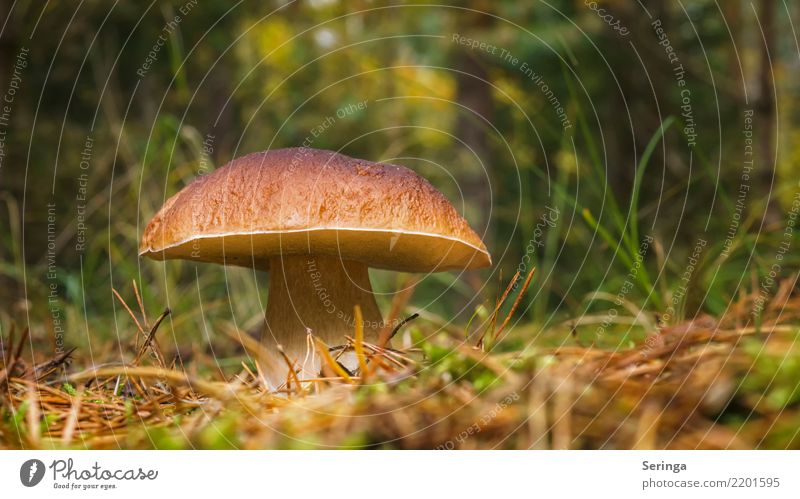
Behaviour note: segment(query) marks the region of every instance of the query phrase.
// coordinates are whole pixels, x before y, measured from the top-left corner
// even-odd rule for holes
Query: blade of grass
[[[499,329],[495,332],[493,337],[493,341],[497,339],[507,326],[511,319],[514,313],[518,307],[535,273],[535,269],[532,269],[526,278],[521,289],[510,310],[507,316]]]
[[[330,354],[328,345],[324,341],[317,337],[314,337],[315,344],[317,353],[320,357],[325,365],[337,375],[343,379],[347,383],[352,383],[353,381],[351,377],[342,367]]]
[[[363,346],[364,338],[363,318],[361,308],[358,304],[354,306],[355,329],[354,348],[363,382],[364,382],[368,374],[367,364]]]
[[[494,334],[494,329],[496,322],[496,318],[500,308],[520,276],[520,272],[517,271],[507,286],[501,297],[497,302],[488,325],[483,331],[476,344],[476,348],[482,348],[484,339],[490,328],[492,331],[492,337]]]

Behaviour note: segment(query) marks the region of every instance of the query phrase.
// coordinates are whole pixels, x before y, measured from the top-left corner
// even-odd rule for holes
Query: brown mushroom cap
[[[491,265],[490,255],[480,238],[444,196],[425,179],[405,167],[356,159],[333,152],[306,148],[288,148],[255,153],[234,160],[209,174],[199,177],[169,199],[144,230],[139,254],[160,260],[173,258],[237,265],[268,270],[270,258],[282,255],[324,254],[361,262],[373,267],[412,272],[422,272],[481,268]]]

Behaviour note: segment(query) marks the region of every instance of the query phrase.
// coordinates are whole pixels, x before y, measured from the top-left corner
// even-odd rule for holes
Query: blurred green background
[[[513,273],[538,269],[513,325],[522,343],[555,330],[549,341],[622,342],[658,322],[675,323],[700,313],[722,316],[742,293],[778,291],[777,279],[797,277],[797,235],[785,233],[796,191],[798,47],[795,26],[800,6],[791,2],[533,1],[473,1],[433,7],[422,3],[322,0],[295,2],[89,2],[18,2],[0,7],[5,22],[0,40],[0,91],[14,92],[0,131],[4,134],[0,182],[0,327],[30,326],[34,337],[56,348],[57,340],[102,358],[131,342],[134,329],[111,293],[114,287],[133,305],[135,279],[151,316],[170,306],[169,335],[161,346],[173,354],[188,346],[201,349],[228,324],[245,330],[258,327],[266,301],[267,275],[241,269],[174,261],[164,263],[140,260],[136,251],[143,226],[168,197],[199,175],[249,152],[304,144],[371,160],[401,163],[424,175],[461,210],[492,251],[496,267],[479,273],[429,275],[419,285],[407,313],[421,309],[432,324],[466,324],[475,312],[484,319]],[[384,311],[409,276],[375,271],[373,278]],[[594,337],[612,308],[618,330],[604,338]],[[330,116],[332,125],[317,129]]]

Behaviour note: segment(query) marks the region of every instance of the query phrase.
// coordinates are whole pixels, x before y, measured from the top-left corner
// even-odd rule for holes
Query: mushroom
[[[295,364],[300,380],[319,376],[320,360],[308,351],[308,331],[331,346],[345,343],[345,335],[354,335],[354,305],[362,310],[365,341],[376,341],[384,324],[370,285],[368,267],[408,272],[424,272],[476,269],[491,266],[491,257],[482,241],[447,199],[426,180],[406,167],[351,158],[338,153],[302,147],[251,153],[194,180],[169,199],[144,229],[139,254],[158,260],[181,259],[249,267],[270,272],[269,290],[262,341],[272,358],[267,370],[270,383],[276,386],[286,379],[286,364],[278,356],[278,344]],[[352,356],[339,358],[343,366],[353,370],[358,361]]]

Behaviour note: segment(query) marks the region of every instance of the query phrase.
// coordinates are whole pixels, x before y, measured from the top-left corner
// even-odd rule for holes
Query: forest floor
[[[784,285],[765,307],[758,327],[748,326],[756,295],[743,295],[725,317],[698,316],[694,320],[648,332],[645,340],[626,348],[579,346],[503,348],[503,323],[495,312],[489,334],[477,346],[455,332],[442,332],[407,349],[390,349],[360,341],[358,330],[348,344],[362,360],[363,372],[347,373],[330,357],[317,381],[299,383],[287,374],[287,385],[278,394],[265,388],[260,370],[260,345],[246,336],[237,336],[248,355],[235,375],[224,375],[220,369],[180,369],[165,362],[154,341],[159,325],[140,322],[129,308],[140,333],[130,363],[93,367],[87,356],[71,350],[53,358],[26,359],[22,352],[29,339],[24,331],[5,339],[0,376],[0,448],[138,449],[143,448],[264,449],[269,448],[598,449],[779,449],[800,447],[800,330],[800,296],[793,296],[793,285]]]

